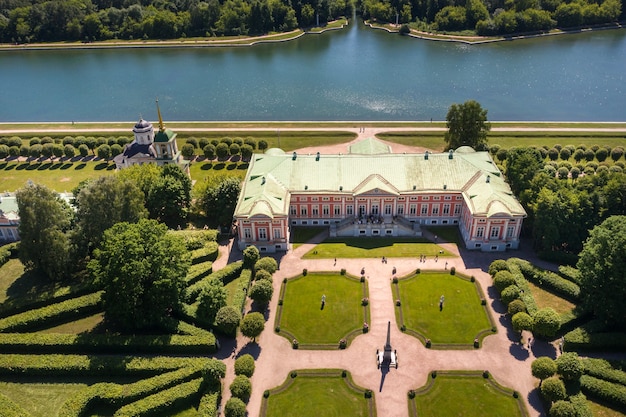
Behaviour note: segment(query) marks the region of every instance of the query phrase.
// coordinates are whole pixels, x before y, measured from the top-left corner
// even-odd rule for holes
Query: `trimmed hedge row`
[[[208,242],[201,248],[191,251],[192,265],[208,261],[214,261],[217,259],[219,252],[219,246],[217,242]]]
[[[584,370],[585,374],[607,381],[617,383],[626,386],[626,371],[613,368],[611,364],[607,360],[590,358],[584,358],[583,360]]]
[[[210,392],[203,395],[200,401],[198,408],[198,414],[203,417],[218,417],[218,407],[221,397],[221,392],[217,391],[215,392]]]
[[[520,294],[520,299],[524,302],[527,311],[529,315],[533,316],[539,309],[532,294],[532,291],[520,269],[520,267],[516,261],[520,259],[515,258],[511,258],[506,262],[512,275],[514,276],[516,284],[521,291]]]
[[[534,266],[530,262],[523,260],[518,260],[517,264],[520,268],[521,272],[527,280],[534,282],[544,288],[546,288],[558,295],[575,302],[579,300],[580,292],[580,287],[576,284],[563,278],[554,272],[542,270]]]
[[[18,246],[19,242],[13,242],[15,243],[8,244],[0,247],[0,267],[6,263],[11,259],[17,257],[18,253]]]
[[[94,314],[102,310],[102,306],[101,299],[103,292],[98,292],[56,303],[43,307],[26,311],[15,315],[0,319],[0,332],[29,330],[28,329],[34,327],[41,327],[92,313]]]
[[[149,415],[163,415],[168,410],[195,397],[199,397],[204,382],[203,378],[198,378],[191,381],[183,383],[149,396],[122,407],[115,412],[114,417],[135,417]]]
[[[185,279],[188,285],[190,285],[205,277],[209,275],[213,272],[212,269],[213,261],[207,261],[205,262],[197,263],[192,265],[189,269]]]
[[[70,376],[82,376],[95,375],[102,376],[127,375],[131,374],[137,376],[152,376],[190,366],[201,366],[207,363],[207,359],[199,357],[143,357],[131,356],[103,355],[96,358],[86,355],[51,354],[46,355],[2,354],[0,358],[0,375],[43,376],[59,375]]]
[[[626,412],[626,386],[606,381],[587,375],[582,375],[580,379],[580,386],[583,393],[589,397],[591,397],[607,403],[618,409],[619,411]]]
[[[245,269],[241,271],[239,278],[240,279],[237,286],[234,290],[234,295],[232,299],[232,306],[240,312],[244,309],[247,297],[247,291],[250,285],[252,278],[252,271],[248,269]]]
[[[565,349],[569,351],[590,351],[609,350],[622,351],[626,350],[626,334],[616,332],[612,333],[608,332],[595,332],[589,331],[584,327],[579,327],[567,333],[564,337],[565,345]]]
[[[0,393],[0,415],[3,417],[30,417],[30,413],[25,410],[5,396]]]
[[[14,298],[9,299],[0,304],[0,318],[4,318],[12,315],[39,308],[64,301],[84,295],[92,293],[96,290],[91,284],[83,284],[70,286],[56,287],[48,291],[43,290],[33,294],[29,294]]]
[[[183,321],[179,321],[177,328],[177,331],[182,334],[187,335],[205,337],[214,337],[213,333],[209,331]]]
[[[209,332],[198,335],[162,335],[116,336],[97,334],[71,335],[73,334],[15,333],[0,334],[0,351],[5,352],[36,353],[46,353],[63,352],[67,354],[90,353],[110,354],[115,353],[121,354],[128,353],[156,354],[160,353],[179,354],[205,354],[217,351],[217,342],[215,336]]]
[[[196,301],[197,298],[206,283],[214,278],[221,280],[225,284],[239,276],[243,267],[243,261],[237,261],[226,266],[218,271],[214,272],[201,280],[189,286],[186,290],[185,298],[187,302],[191,304]]]
[[[104,404],[110,407],[117,407],[134,402],[142,398],[168,388],[176,384],[187,382],[192,379],[200,377],[202,373],[202,369],[197,366],[192,367],[185,367],[177,370],[153,377],[141,380],[135,383],[122,385],[113,383],[101,383],[95,384],[84,389],[64,403],[57,417],[78,417],[85,414],[89,408],[100,404]]]
[[[580,273],[578,269],[571,266],[565,265],[560,265],[558,269],[560,274],[566,279],[575,283],[579,285],[581,284],[581,280]]]

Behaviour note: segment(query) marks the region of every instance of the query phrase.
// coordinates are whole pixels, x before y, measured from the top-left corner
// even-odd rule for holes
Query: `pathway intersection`
[[[418,254],[413,258],[390,258],[386,264],[379,259],[337,259],[336,266],[334,259],[310,260],[300,258],[318,242],[311,242],[288,252],[278,259],[280,268],[274,275],[274,296],[268,310],[266,328],[258,339],[258,347],[250,345],[248,339],[239,336],[232,356],[226,359],[229,371],[224,383],[224,402],[229,396],[228,388],[234,376],[232,369],[235,356],[249,352],[256,356],[256,369],[252,379],[253,392],[247,407],[250,416],[258,415],[261,405],[263,392],[279,385],[287,378],[290,371],[296,369],[335,368],[348,370],[357,384],[374,392],[378,417],[408,417],[407,394],[409,390],[424,386],[431,370],[488,370],[499,383],[520,393],[531,416],[537,416],[544,411],[534,389],[538,383],[531,375],[530,364],[535,358],[533,351],[541,351],[544,356],[550,345],[538,342],[531,350],[511,340],[510,325],[503,315],[504,309],[500,302],[492,298],[487,290],[491,285],[491,277],[480,268],[466,267],[465,262],[475,265],[488,264],[493,255],[480,253],[459,253],[455,245],[439,243],[458,255],[436,262],[433,257],[420,264]],[[425,348],[416,338],[402,333],[396,323],[391,283],[393,267],[397,268],[397,277],[412,274],[417,268],[443,270],[446,259],[449,267],[455,266],[458,272],[475,276],[481,287],[498,328],[497,333],[486,337],[480,349],[460,350],[438,350]],[[294,350],[287,339],[273,332],[280,289],[283,278],[290,278],[302,273],[303,268],[313,271],[339,271],[344,267],[350,275],[359,276],[363,267],[368,280],[371,318],[369,332],[358,336],[346,350]],[[377,367],[375,353],[385,345],[388,321],[391,321],[391,344],[398,354],[399,368],[390,370],[384,377]],[[220,261],[240,254],[231,241]],[[486,256],[490,259],[477,259]]]

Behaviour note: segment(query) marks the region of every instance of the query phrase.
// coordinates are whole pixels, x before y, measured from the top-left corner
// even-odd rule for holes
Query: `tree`
[[[529,188],[535,174],[541,170],[543,166],[543,159],[539,150],[532,148],[525,148],[517,148],[509,149],[506,160],[506,176],[512,190],[515,195],[520,195],[521,192]]]
[[[109,145],[105,144],[98,146],[97,150],[96,151],[97,156],[102,159],[105,160],[109,159],[111,156],[111,149]]]
[[[515,279],[512,273],[506,270],[501,270],[496,273],[493,279],[494,285],[499,292],[501,292],[507,287],[515,284]]]
[[[272,275],[267,271],[263,269],[259,269],[261,270],[256,271],[254,279],[258,281],[262,280],[266,280],[270,282],[271,283],[273,282]]]
[[[558,314],[554,309],[550,308],[544,308],[537,311],[533,316],[534,325],[533,326],[533,333],[537,336],[549,337],[553,337],[557,333],[560,328],[560,319]]]
[[[216,151],[215,146],[211,144],[207,144],[207,145],[203,147],[203,152],[205,157],[210,160],[214,159],[216,155]]]
[[[521,300],[517,299],[512,301],[508,304],[507,309],[508,314],[512,315],[512,316],[520,312],[526,312],[526,307],[525,303]]]
[[[200,197],[198,201],[199,207],[205,214],[211,224],[216,225],[230,226],[232,222],[234,212],[240,190],[240,182],[237,178],[231,177],[223,177],[215,183],[206,183],[203,190],[200,193]]]
[[[579,257],[577,266],[580,272],[581,282],[581,296],[584,306],[608,326],[625,328],[626,306],[624,302],[626,298],[626,216],[612,216],[591,230],[590,235],[585,243]]]
[[[556,372],[557,368],[556,364],[552,358],[545,356],[536,359],[532,362],[531,367],[531,371],[532,375],[540,380],[540,386],[542,385],[543,381],[548,378],[553,376]]]
[[[84,144],[82,144],[78,146],[78,150],[81,156],[84,157],[88,156],[89,152],[89,148]]]
[[[243,268],[248,269],[252,269],[257,261],[259,260],[259,249],[252,245],[243,250]]]
[[[54,192],[42,185],[33,184],[21,189],[16,193],[16,199],[20,216],[20,222],[18,230],[21,238],[19,257],[27,269],[40,270],[52,280],[58,280],[64,277],[69,263],[70,244],[68,234],[73,217],[73,213],[67,203]]]
[[[84,184],[75,194],[77,210],[76,214],[77,222],[77,244],[83,255],[87,255],[100,244],[105,231],[117,223],[124,222],[134,223],[147,216],[147,212],[144,206],[144,197],[142,192],[135,184],[124,178],[113,176],[103,176]]]
[[[556,360],[557,371],[565,380],[572,381],[578,380],[582,376],[584,369],[583,363],[576,352],[565,352],[559,356]]]
[[[246,417],[246,406],[244,402],[240,399],[235,397],[231,397],[226,403],[224,409],[224,413],[225,417]]]
[[[267,280],[257,280],[250,290],[249,297],[263,307],[267,306],[272,298],[273,292],[273,287],[272,283]]]
[[[264,329],[265,325],[265,321],[264,317],[261,313],[257,312],[253,312],[245,315],[242,320],[240,326],[241,333],[245,336],[253,339],[253,342],[255,342],[256,338],[261,334]]]
[[[221,142],[216,146],[215,150],[216,156],[217,154],[218,159],[223,160],[227,159],[229,155],[229,145],[223,142]]]
[[[74,147],[72,145],[68,144],[63,147],[64,155],[68,158],[73,158],[75,155],[76,151]]]
[[[487,121],[487,110],[482,108],[480,104],[472,99],[462,104],[452,104],[449,109],[446,118],[448,131],[444,137],[448,149],[456,149],[462,146],[469,146],[477,150],[487,145],[487,132],[492,128]]]
[[[255,362],[253,357],[249,354],[243,354],[235,360],[234,369],[235,375],[244,375],[250,378],[253,374],[255,369]]]
[[[277,262],[274,258],[268,257],[264,257],[260,259],[254,264],[254,271],[258,271],[262,269],[270,273],[270,274],[274,274],[278,268],[278,266]]]
[[[567,396],[565,387],[563,381],[556,377],[551,377],[544,380],[540,388],[541,395],[548,401],[553,402],[560,400],[564,400]]]
[[[181,153],[184,158],[188,160],[192,159],[194,155],[195,149],[193,144],[187,143],[182,147]]]
[[[182,237],[168,231],[166,226],[153,220],[142,219],[136,223],[118,223],[106,231],[100,247],[94,251],[94,259],[88,263],[88,269],[94,279],[104,290],[103,301],[106,319],[114,323],[124,330],[150,329],[163,324],[172,310],[178,310],[181,294],[185,286],[184,280],[190,265],[189,256]]]
[[[500,295],[502,303],[505,305],[507,305],[514,300],[519,298],[520,296],[520,289],[515,285],[511,285],[502,290],[502,291]]]
[[[233,307],[228,305],[219,309],[215,321],[216,325],[216,329],[220,331],[225,335],[234,336],[241,320],[241,314]]]
[[[230,389],[231,393],[234,398],[238,398],[245,402],[247,402],[250,396],[252,388],[250,380],[247,376],[243,375],[237,375],[231,384]]]
[[[206,285],[201,292],[198,298],[199,302],[197,310],[197,315],[200,320],[205,323],[212,326],[219,310],[227,304],[227,292],[222,283],[219,279],[215,278]]]
[[[512,325],[515,330],[520,333],[524,330],[531,330],[533,326],[533,320],[531,316],[525,312],[519,312],[514,314],[512,318]]]

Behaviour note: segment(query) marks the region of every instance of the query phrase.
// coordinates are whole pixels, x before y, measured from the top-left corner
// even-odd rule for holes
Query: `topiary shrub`
[[[555,375],[557,368],[555,361],[551,357],[543,356],[545,357],[540,357],[534,360],[531,365],[531,372],[533,376],[541,380],[540,385],[546,379],[551,377]]]
[[[559,400],[564,400],[566,397],[566,390],[563,381],[556,377],[551,377],[546,379],[545,379],[540,388],[540,391],[543,398],[550,402],[555,402]]]
[[[264,280],[269,281],[271,284],[273,281],[272,275],[268,272],[264,270],[260,270],[256,272],[255,278],[257,281]]]
[[[221,308],[218,312],[215,319],[216,325],[216,330],[217,330],[226,335],[235,336],[237,327],[238,327],[241,319],[241,314],[233,307],[228,305]]]
[[[253,357],[249,354],[245,354],[235,359],[234,370],[236,375],[244,375],[250,378],[253,374],[255,369],[255,362]]]
[[[297,339],[293,339],[292,342],[292,348],[294,349],[298,349],[299,345],[299,343]]]
[[[226,403],[224,409],[224,413],[225,417],[246,417],[246,405],[241,399],[237,398],[230,398]]]
[[[304,268],[302,272],[303,277],[304,276],[307,276],[308,272],[308,269],[306,268]]]
[[[483,378],[485,378],[485,379],[489,378],[490,374],[488,370],[484,370],[482,374]]]
[[[456,267],[452,266],[450,270],[450,275],[455,275],[456,273]]]
[[[536,336],[543,337],[553,337],[558,331],[560,327],[560,318],[558,314],[554,309],[550,308],[544,308],[537,311],[533,316],[534,325],[533,326],[533,332]]]
[[[508,272],[509,268],[505,260],[496,260],[491,263],[489,267],[488,272],[493,278],[497,272],[504,270]]]
[[[268,305],[273,295],[273,286],[271,282],[267,280],[257,280],[251,288],[249,294],[250,298],[263,307]]]
[[[549,411],[549,417],[579,417],[573,405],[569,401],[561,400],[557,400],[552,406]]]
[[[366,389],[364,393],[364,397],[368,399],[372,397],[372,391],[370,389]]]
[[[396,306],[401,306],[401,302],[398,298],[395,303]]]
[[[339,349],[345,349],[347,347],[347,343],[346,339],[341,339],[339,342]]]
[[[298,374],[297,371],[293,370],[295,371],[291,371],[290,374],[290,376],[292,379],[297,377]]]
[[[367,297],[363,297],[365,298],[362,298],[361,303],[362,306],[367,306],[369,303],[369,299]]]
[[[507,310],[509,314],[513,316],[517,313],[522,312],[526,312],[526,307],[523,301],[519,299],[515,299],[508,304]]]
[[[432,343],[430,339],[426,339],[425,343],[425,347],[428,348],[430,348],[432,345]]]
[[[515,284],[515,279],[513,275],[510,271],[506,270],[502,270],[497,272],[493,278],[493,283],[496,288],[500,293],[506,288],[510,286]]]
[[[502,290],[501,295],[501,300],[503,304],[507,305],[514,300],[519,298],[520,296],[520,292],[519,288],[515,285],[510,285]]]
[[[436,370],[432,370],[430,375],[432,379],[436,378],[437,374],[437,371]]]
[[[247,376],[243,375],[237,375],[231,384],[230,389],[232,396],[240,399],[245,402],[247,402],[249,398],[251,393],[252,387],[250,380]]]
[[[396,284],[398,283],[398,279],[397,277],[393,277],[392,281],[395,285]]]
[[[531,316],[525,312],[519,312],[512,316],[512,325],[515,330],[520,333],[524,330],[531,330],[533,327],[533,320]]]
[[[277,262],[274,258],[268,257],[263,257],[258,260],[254,265],[254,270],[257,271],[261,269],[265,270],[271,274],[274,274],[278,268],[278,266]]]
[[[576,352],[565,352],[556,359],[557,372],[566,380],[571,381],[579,379],[583,373],[584,369],[583,364],[581,360]]]
[[[247,269],[252,269],[260,258],[260,254],[257,246],[252,245],[243,250],[243,267]]]
[[[410,399],[414,399],[416,395],[416,394],[415,390],[409,390],[408,393],[408,398]]]
[[[346,275],[346,270],[347,269],[343,268],[340,270],[340,274],[342,275]]]
[[[265,390],[263,394],[264,399],[265,398],[268,398],[270,396],[270,392],[269,390]]]

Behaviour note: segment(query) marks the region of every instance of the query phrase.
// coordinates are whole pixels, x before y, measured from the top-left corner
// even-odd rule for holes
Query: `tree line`
[[[362,0],[361,7],[365,18],[385,22],[408,24],[422,30],[445,31],[460,31],[469,30],[483,36],[502,35],[525,32],[547,31],[554,28],[568,28],[617,22],[623,15],[623,0],[501,0]]]
[[[112,39],[175,39],[189,37],[203,37],[243,35],[259,35],[271,32],[282,32],[318,24],[324,24],[328,21],[350,13],[351,5],[344,0],[300,0],[296,2],[281,0],[178,0],[171,2],[149,0],[140,2],[125,0],[53,0],[43,1],[21,0],[0,0],[0,41],[17,43],[63,41],[98,41]]]

